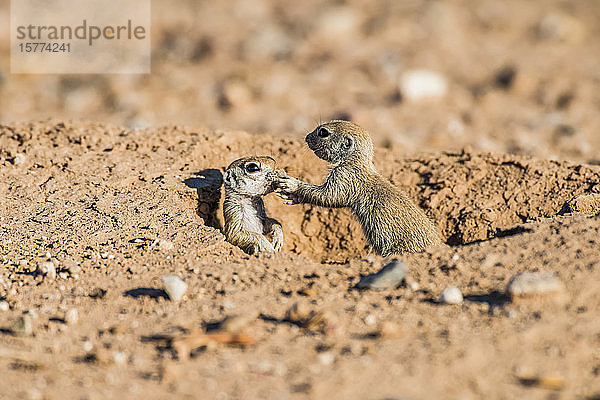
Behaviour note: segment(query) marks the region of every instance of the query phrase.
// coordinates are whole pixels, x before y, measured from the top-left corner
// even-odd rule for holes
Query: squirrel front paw
[[[288,176],[278,178],[277,185],[278,189],[277,193],[278,197],[284,200],[285,204],[297,204],[301,203],[300,199],[296,194],[300,186],[301,181],[295,178]]]
[[[288,176],[283,176],[285,177],[280,177],[277,181],[277,186],[282,192],[287,193],[291,193],[295,192],[299,189],[300,183],[300,181],[296,178]]]

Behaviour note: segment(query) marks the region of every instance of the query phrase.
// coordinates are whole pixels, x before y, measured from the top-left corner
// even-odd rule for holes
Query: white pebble
[[[463,299],[462,293],[456,286],[450,286],[445,288],[442,292],[440,296],[440,302],[447,304],[458,304],[462,303]]]
[[[170,241],[162,239],[158,241],[158,244],[159,248],[164,251],[169,251],[174,249],[174,244]]]
[[[25,155],[21,153],[17,153],[14,158],[13,160],[13,164],[16,165],[24,165],[27,159]]]
[[[56,270],[53,262],[49,261],[43,261],[45,262],[40,262],[37,267],[37,271],[38,273],[43,275],[49,279],[53,281],[56,277]]]
[[[182,298],[188,287],[186,283],[177,276],[164,276],[162,278],[163,288],[171,300],[175,302],[179,302]]]
[[[370,326],[375,325],[376,321],[376,317],[373,314],[369,314],[365,316],[364,321],[366,325]]]
[[[334,354],[330,352],[325,352],[320,354],[319,354],[318,358],[320,363],[323,365],[327,366],[332,364],[334,362],[335,358]]]
[[[125,352],[119,351],[117,351],[112,354],[113,361],[116,363],[114,364],[123,365],[127,362],[127,356]]]
[[[409,101],[417,101],[425,99],[438,99],[446,95],[447,89],[447,81],[443,76],[435,72],[427,70],[412,70],[404,73],[401,79],[401,94]]]
[[[8,311],[10,307],[9,306],[8,302],[4,301],[0,302],[0,311]]]
[[[78,322],[78,313],[77,309],[74,308],[70,309],[65,313],[65,318],[64,316],[65,321],[68,325],[72,325]]]

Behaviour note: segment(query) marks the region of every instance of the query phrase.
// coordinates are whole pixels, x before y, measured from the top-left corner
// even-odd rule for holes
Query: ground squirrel
[[[397,253],[422,251],[428,246],[442,243],[433,223],[411,200],[405,193],[379,174],[373,165],[374,150],[372,140],[368,132],[354,123],[336,120],[320,125],[306,137],[307,146],[320,158],[331,163],[332,167],[324,183],[318,186],[303,182],[293,177],[284,176],[279,179],[278,185],[281,190],[280,196],[291,204],[308,203],[325,207],[350,207],[361,224],[365,235],[370,245],[379,255],[386,256]]]
[[[253,156],[239,159],[231,163],[224,173],[225,199],[223,205],[223,211],[225,234],[227,241],[241,248],[247,253],[252,254],[263,251],[279,251],[283,243],[283,233],[281,224],[276,220],[267,216],[262,196],[272,192],[275,188],[280,173],[275,170],[275,161],[272,157],[258,156]],[[273,238],[269,241],[265,235],[269,235]]]

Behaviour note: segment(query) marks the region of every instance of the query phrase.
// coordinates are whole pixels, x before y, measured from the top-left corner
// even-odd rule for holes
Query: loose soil
[[[220,230],[221,174],[230,161],[244,154],[270,154],[293,175],[319,184],[327,168],[306,148],[301,139],[177,127],[137,130],[93,123],[46,121],[0,126],[1,255],[0,296],[11,308],[0,313],[0,367],[4,372],[1,393],[5,398],[163,398],[167,396],[214,398],[478,398],[594,398],[599,392],[597,348],[600,329],[596,275],[600,262],[598,243],[600,227],[600,169],[594,166],[472,151],[403,155],[391,149],[377,149],[376,167],[420,204],[436,222],[447,245],[418,254],[401,255],[418,290],[405,286],[382,292],[354,291],[359,277],[379,270],[387,260],[374,255],[367,247],[358,224],[347,211],[307,206],[286,206],[272,194],[266,200],[268,213],[282,222],[287,240],[281,253],[250,256],[226,242]],[[257,341],[248,347],[212,345],[195,350],[184,362],[155,335],[175,335],[201,327],[210,329],[230,315],[251,316],[243,332]],[[567,285],[568,301],[557,303],[545,298],[513,303],[502,294],[510,277],[520,271],[552,271]],[[297,302],[325,315],[328,329],[312,331],[284,321],[287,309]],[[169,301],[161,290],[160,276],[178,275],[190,286],[179,304]],[[542,376],[558,376],[565,384],[558,390],[534,386],[522,378],[523,370]],[[25,312],[35,315],[32,337],[11,335],[11,324]],[[450,306],[437,303],[440,292],[448,285],[460,287],[465,303]],[[60,274],[54,281],[35,272],[36,265],[50,257]],[[392,322],[397,329],[394,335],[377,337],[379,324]],[[64,314],[71,309],[78,309],[79,321],[67,325]]]

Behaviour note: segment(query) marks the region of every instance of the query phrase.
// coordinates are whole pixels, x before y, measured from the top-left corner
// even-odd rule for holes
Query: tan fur
[[[225,199],[223,205],[223,211],[225,234],[227,241],[241,248],[249,254],[265,251],[279,251],[283,243],[283,233],[281,225],[278,221],[267,216],[262,196],[273,192],[279,173],[275,169],[275,162],[271,157],[253,156],[239,159],[233,162],[224,173]],[[261,170],[257,172],[248,172],[247,167],[251,164],[255,165]],[[271,241],[264,235],[271,235]]]
[[[326,207],[349,207],[362,225],[363,231],[370,245],[378,254],[385,256],[406,252],[421,252],[429,246],[442,243],[433,223],[411,200],[404,192],[379,174],[372,162],[374,154],[372,139],[367,131],[355,124],[345,121],[332,121],[319,126],[306,137],[306,141],[317,156],[331,163],[332,168],[322,185],[317,186],[289,177],[280,178],[279,185],[283,196],[293,204],[308,203]]]

